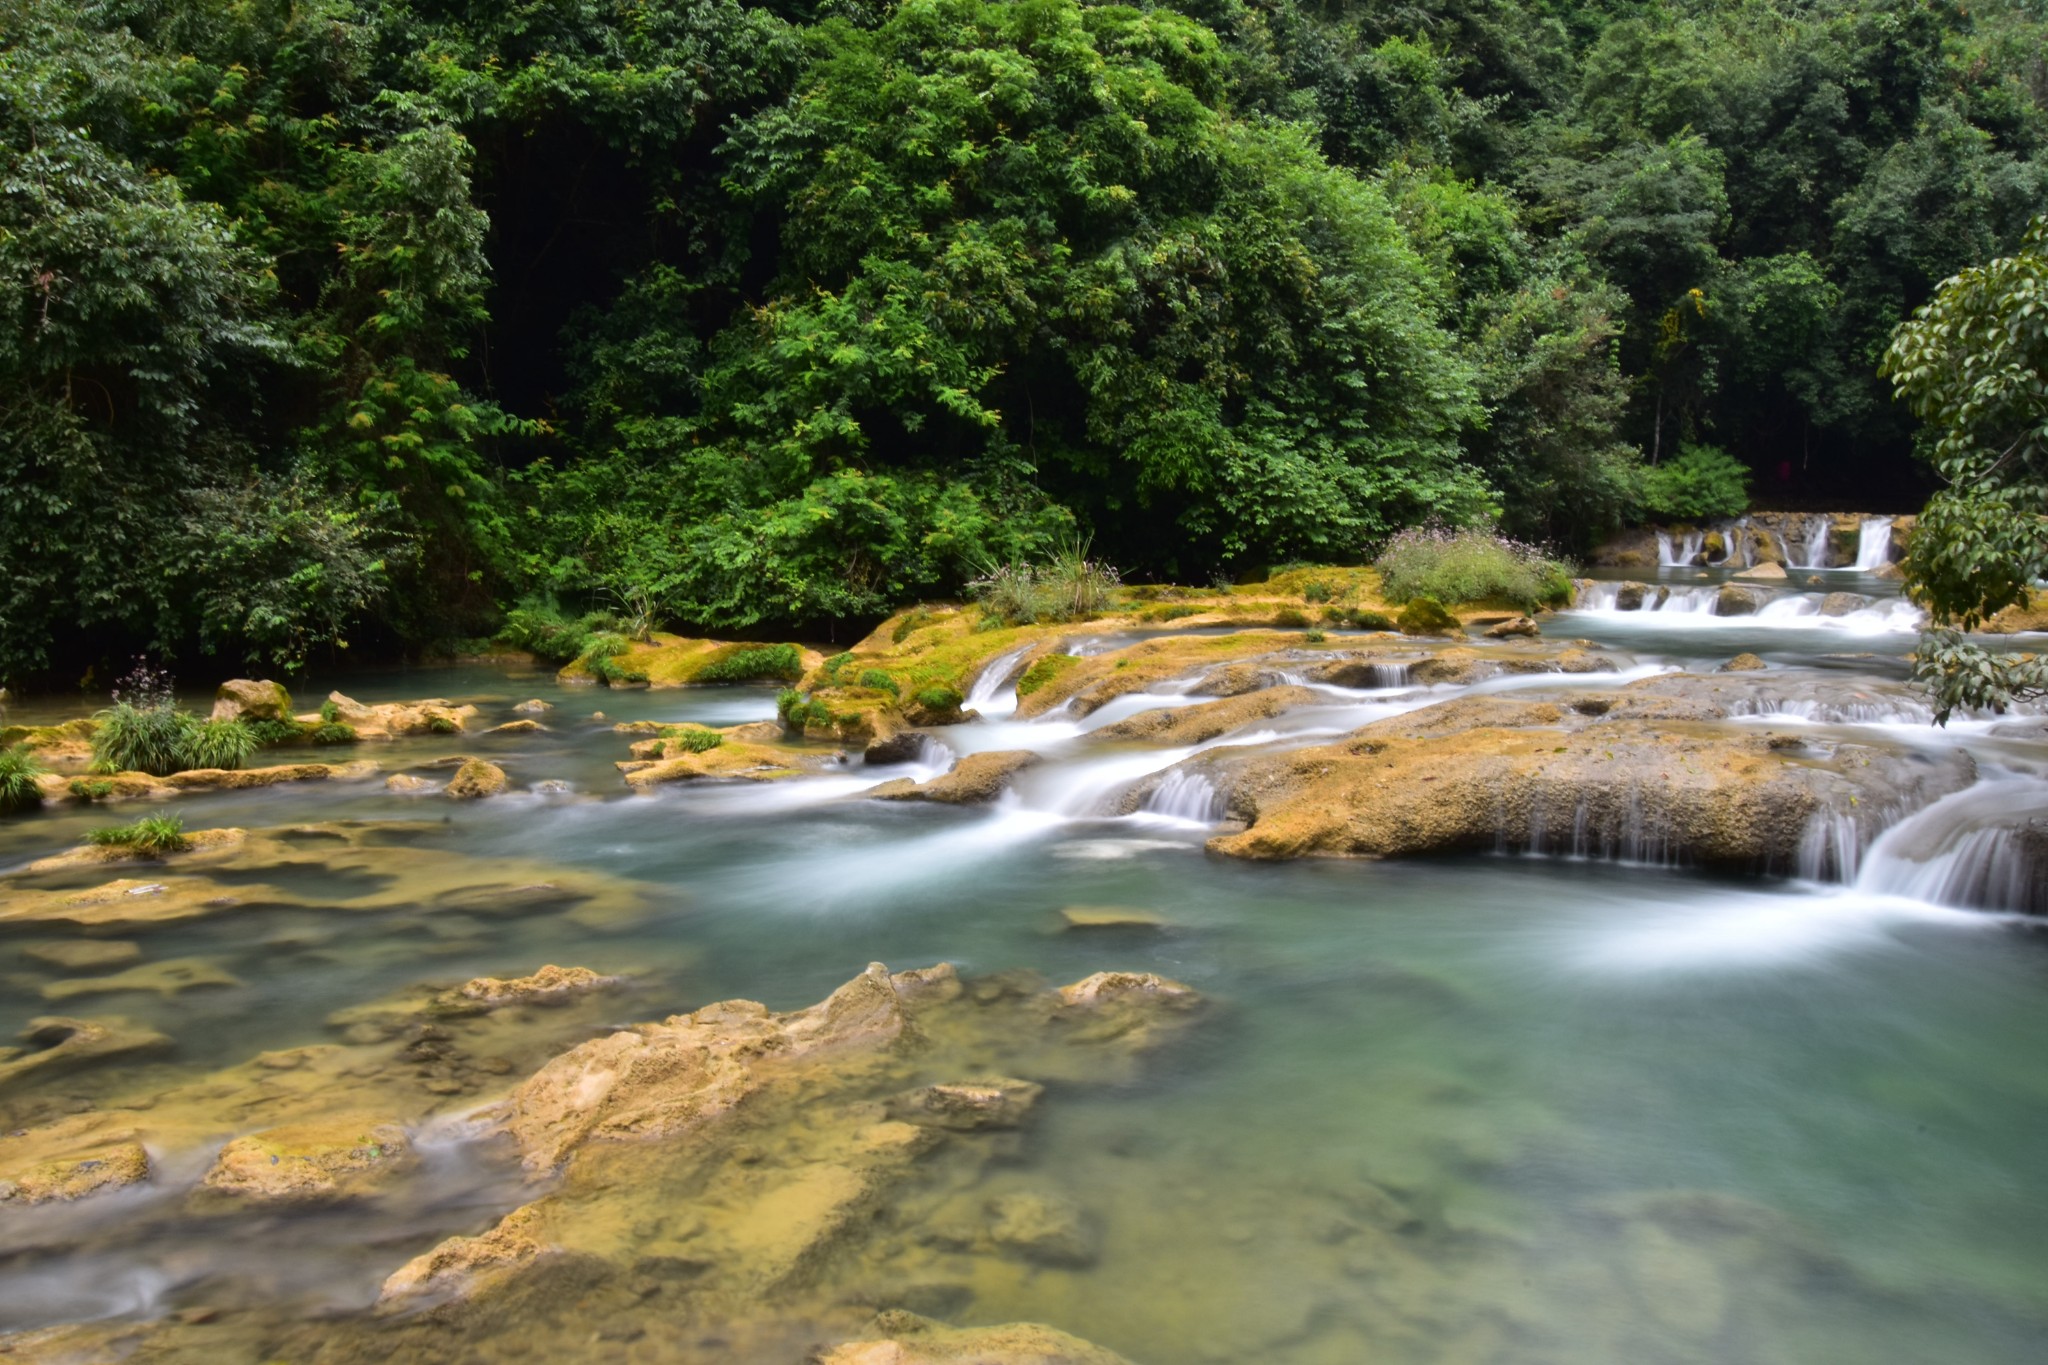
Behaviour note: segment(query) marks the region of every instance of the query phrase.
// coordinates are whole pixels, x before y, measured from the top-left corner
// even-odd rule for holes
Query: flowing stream
[[[1900,677],[1913,619],[1882,582],[1842,579],[1873,599],[1852,617],[1820,617],[1817,592],[1785,594],[1786,609],[1725,618],[1682,604],[1700,588],[1687,570],[1668,570],[1664,610],[1567,612],[1546,633],[1587,637],[1622,666],[1570,682],[1605,687],[1751,650],[1810,686],[1749,720],[1970,749],[1984,775],[1978,786],[1902,819],[1865,848],[1852,828],[1811,830],[1799,879],[1738,881],[1628,858],[1499,856],[1404,862],[1243,863],[1203,852],[1220,800],[1204,779],[1175,772],[1121,816],[1117,796],[1195,750],[1102,744],[1092,732],[1142,710],[1199,701],[1165,685],[1086,717],[1015,718],[1014,656],[989,667],[972,690],[983,721],[944,731],[914,764],[846,767],[781,785],[692,785],[629,797],[612,767],[629,742],[610,725],[642,717],[723,725],[773,716],[771,689],[616,692],[559,689],[548,675],[468,668],[333,679],[364,702],[435,695],[475,701],[494,725],[529,695],[556,702],[543,734],[398,741],[364,751],[394,771],[473,751],[504,765],[521,791],[474,804],[322,783],[183,800],[188,829],[354,819],[435,821],[434,849],[626,877],[645,891],[639,910],[613,918],[455,909],[339,913],[316,903],[371,894],[377,867],[329,868],[315,849],[288,876],[305,907],[160,926],[144,936],[148,958],[201,958],[236,984],[53,1005],[62,975],[27,954],[37,934],[0,934],[0,1037],[47,1013],[117,1012],[173,1037],[172,1070],[191,1075],[335,1037],[328,1016],[417,983],[525,973],[548,961],[637,975],[612,1025],[744,996],[783,1010],[814,1003],[875,959],[900,969],[950,960],[969,976],[1029,969],[1058,984],[1110,967],[1155,972],[1194,985],[1219,1008],[1125,1084],[1055,1088],[1000,1175],[1056,1191],[1087,1211],[1101,1244],[1091,1262],[985,1276],[946,1290],[942,1315],[962,1323],[1047,1322],[1145,1363],[1728,1362],[1990,1365],[2048,1359],[2048,1167],[2038,1148],[2048,1104],[2048,942],[2014,911],[2042,911],[2048,744],[2038,717],[1975,717],[1936,732]],[[89,1319],[146,1321],[223,1302],[261,1319],[363,1321],[385,1274],[446,1235],[479,1231],[523,1197],[501,1157],[454,1122],[422,1139],[430,1158],[405,1199],[243,1225],[180,1206],[210,1152],[163,1152],[151,1190],[0,1215],[0,1332]],[[1213,743],[1303,745],[1474,690],[1418,687],[1393,668],[1373,688],[1318,688],[1317,702]],[[1046,757],[993,807],[962,809],[861,800],[875,781],[936,773],[957,753],[1018,746]],[[0,866],[69,848],[104,815],[65,809],[0,823]],[[1061,931],[1063,906],[1128,906],[1166,926]],[[521,1359],[513,1326],[478,1332],[464,1359]],[[658,1334],[588,1359],[668,1360]],[[733,1347],[724,1359],[798,1361],[802,1352]],[[1492,691],[1558,685],[1537,676],[1479,683]]]

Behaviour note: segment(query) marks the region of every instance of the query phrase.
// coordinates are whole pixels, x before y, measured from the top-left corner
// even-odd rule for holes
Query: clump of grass
[[[1305,602],[1315,604],[1326,603],[1332,600],[1335,595],[1335,591],[1332,585],[1322,580],[1311,580],[1302,587],[1302,597]]]
[[[44,766],[26,746],[15,745],[0,751],[0,814],[10,814],[41,805],[42,795],[37,779],[47,771]]]
[[[354,743],[357,739],[357,732],[353,726],[339,721],[321,723],[310,730],[309,737],[315,745],[333,745]],[[430,727],[434,724],[430,720]]]
[[[719,747],[725,742],[725,736],[715,731],[701,728],[677,728],[665,733],[663,751],[666,756],[680,753],[702,753]]]
[[[843,670],[855,662],[856,656],[853,652],[849,651],[831,656],[824,661],[822,668],[824,676],[829,684],[837,685]]]
[[[698,671],[692,681],[703,683],[740,683],[770,681],[794,681],[803,674],[801,653],[795,645],[780,644],[739,650],[711,661]]]
[[[892,697],[898,696],[900,691],[899,683],[887,672],[880,669],[866,669],[859,676],[858,684],[861,688],[884,692]]]
[[[1324,643],[1327,637],[1324,631],[1317,629],[1311,629],[1304,632],[1303,638],[1306,643],[1315,644]]]
[[[1395,621],[1383,613],[1374,610],[1351,607],[1332,607],[1325,608],[1323,615],[1324,623],[1364,630],[1389,631],[1396,629]]]
[[[1473,528],[1421,527],[1400,532],[1385,547],[1374,563],[1382,577],[1382,593],[1389,602],[1407,603],[1424,596],[1441,604],[1499,603],[1525,611],[1569,602],[1571,591],[1569,567],[1544,555],[1539,549]]]
[[[1036,564],[1019,561],[983,564],[967,587],[982,608],[985,620],[1007,625],[1083,620],[1099,615],[1109,607],[1120,581],[1115,568],[1089,557],[1086,541],[1076,541],[1058,550],[1048,561]]]
[[[1080,660],[1077,656],[1066,654],[1050,654],[1038,660],[1027,669],[1018,682],[1016,690],[1020,698],[1028,696],[1049,684],[1069,669],[1079,664]]]
[[[183,851],[191,847],[191,841],[183,832],[182,818],[173,816],[145,817],[129,825],[94,829],[87,834],[87,842],[95,846],[124,848],[143,855],[156,856]]]
[[[92,741],[93,766],[99,772],[136,771],[163,776],[183,769],[187,731],[196,723],[169,703],[139,705],[127,700],[117,700],[114,705],[98,714]]]
[[[258,737],[249,727],[237,719],[192,721],[185,730],[180,757],[185,768],[238,770],[259,747]]]
[[[341,717],[338,703],[331,699],[322,703],[318,712],[321,723],[326,724],[340,723]]]
[[[1283,608],[1275,612],[1272,623],[1278,627],[1291,629],[1302,628],[1309,625],[1309,618],[1302,612],[1293,608]]]
[[[311,732],[309,728],[292,719],[264,719],[260,720],[246,720],[242,722],[250,731],[260,746],[269,747],[295,742],[307,738]]]
[[[957,689],[944,685],[934,685],[918,691],[913,699],[918,706],[930,712],[945,713],[957,711],[964,702],[964,697]]]
[[[73,778],[68,785],[69,792],[75,798],[89,803],[103,800],[112,795],[114,788],[114,783],[103,779]]]
[[[835,723],[836,717],[828,705],[794,689],[785,689],[778,696],[778,714],[786,726],[793,729],[828,728]]]

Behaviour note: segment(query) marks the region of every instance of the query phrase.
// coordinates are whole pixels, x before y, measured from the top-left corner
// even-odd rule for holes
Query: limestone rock
[[[1722,586],[1716,597],[1714,614],[1722,616],[1733,616],[1753,614],[1760,609],[1766,600],[1765,596],[1753,588],[1731,583]]]
[[[393,774],[386,779],[385,788],[392,792],[402,794],[418,794],[432,792],[439,789],[435,783],[411,774]]]
[[[412,735],[462,733],[468,721],[479,713],[473,705],[456,706],[442,699],[431,699],[414,702],[365,705],[335,690],[327,697],[339,720],[353,726],[359,739],[382,739]]]
[[[1869,572],[1872,577],[1887,581],[1902,581],[1905,576],[1904,571],[1898,563],[1891,562]]]
[[[1630,611],[1639,610],[1643,607],[1646,595],[1651,590],[1641,582],[1627,581],[1620,584],[1616,590],[1615,608],[1619,610]]]
[[[446,787],[446,795],[453,799],[464,800],[479,799],[500,795],[508,789],[509,783],[505,772],[497,766],[481,759],[470,759],[462,764]]]
[[[1831,592],[1824,597],[1818,610],[1821,616],[1836,617],[1846,615],[1870,606],[1870,599],[1860,594],[1848,592]]]
[[[290,720],[293,714],[291,697],[282,685],[272,681],[236,679],[222,683],[218,689],[211,715],[212,720]]]
[[[1098,1257],[1097,1239],[1079,1207],[1066,1198],[1035,1193],[1012,1193],[993,1198],[988,1205],[990,1237],[998,1247],[1042,1264],[1073,1268],[1089,1266]]]
[[[1540,628],[1534,619],[1525,615],[1493,625],[1485,630],[1484,635],[1488,638],[1498,639],[1513,638],[1535,638],[1541,635]]]
[[[120,878],[92,888],[73,891],[19,891],[0,898],[0,923],[60,923],[91,928],[168,923],[208,916],[228,910],[294,903],[291,897],[271,887],[247,883],[228,886],[204,877],[166,876],[160,879]]]
[[[1124,1357],[1049,1327],[1036,1324],[1009,1324],[991,1327],[949,1328],[897,1309],[881,1314],[874,1325],[875,1339],[845,1343],[818,1357],[818,1365],[1131,1365]]]
[[[1317,694],[1302,686],[1277,686],[1191,706],[1165,707],[1141,713],[1096,731],[1095,738],[1109,742],[1134,741],[1177,747],[1198,745],[1253,723],[1317,701]]]
[[[1062,908],[1059,913],[1065,929],[1072,930],[1159,930],[1168,927],[1168,919],[1154,911],[1134,907],[1114,906],[1073,905]]]
[[[870,742],[863,751],[863,761],[870,764],[883,765],[917,761],[922,755],[929,738],[921,731],[912,729],[902,729]]]
[[[536,1260],[552,1249],[543,1239],[542,1216],[537,1205],[529,1204],[513,1210],[488,1231],[476,1236],[450,1238],[399,1268],[384,1281],[379,1298],[379,1309],[407,1307],[420,1300],[430,1301],[472,1294],[486,1284]]]
[[[457,989],[456,994],[466,1001],[493,1008],[512,1003],[550,1003],[592,990],[603,989],[619,983],[620,977],[602,975],[588,968],[576,967],[564,968],[549,963],[529,976],[509,979],[485,977],[472,979]]]
[[[553,709],[553,704],[541,699],[534,698],[515,705],[512,709],[515,713],[530,714],[541,714]]]
[[[346,1115],[319,1121],[285,1125],[231,1140],[222,1150],[202,1183],[207,1190],[265,1204],[320,1203],[356,1197],[372,1192],[379,1183],[416,1164],[417,1157],[402,1127],[374,1116]]]
[[[1762,671],[1769,666],[1755,653],[1742,652],[1720,665],[1718,672]]]
[[[891,1117],[914,1125],[960,1131],[1018,1128],[1042,1094],[1045,1087],[1029,1081],[1001,1077],[926,1086],[897,1095],[888,1103]]]
[[[148,1154],[131,1130],[107,1130],[94,1115],[82,1115],[40,1128],[11,1133],[0,1147],[0,1203],[31,1205],[69,1201],[146,1182],[151,1172]]]
[[[1767,561],[1736,573],[1733,577],[1744,580],[1765,581],[1783,581],[1789,576],[1782,564]]]
[[[379,764],[368,759],[339,764],[307,763],[232,770],[199,769],[176,772],[162,779],[163,787],[172,791],[244,790],[296,782],[338,780],[359,780],[374,776]]]
[[[546,732],[547,727],[532,719],[521,719],[494,726],[482,733],[489,735],[510,735],[540,733]]]
[[[140,945],[129,940],[91,939],[26,944],[22,949],[24,957],[66,971],[92,971],[124,966],[140,960],[142,954]]]
[[[867,796],[890,800],[919,800],[955,804],[975,804],[993,801],[1007,788],[1013,774],[1041,761],[1040,756],[1027,750],[978,752],[962,757],[948,773],[921,783],[904,778],[883,783],[869,790]]]

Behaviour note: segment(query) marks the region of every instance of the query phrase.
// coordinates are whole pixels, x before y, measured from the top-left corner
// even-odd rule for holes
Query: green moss
[[[1168,622],[1202,614],[1205,608],[1183,604],[1152,606],[1141,613],[1141,619],[1148,622]]]
[[[1033,664],[1020,679],[1017,685],[1017,695],[1021,698],[1035,693],[1081,662],[1080,657],[1069,654],[1059,653],[1045,656]]]
[[[295,720],[284,718],[272,720],[246,720],[242,722],[250,731],[260,746],[268,747],[297,742],[311,737],[314,727],[308,727]],[[323,709],[323,714],[334,705],[330,702]]]
[[[332,745],[354,743],[357,738],[357,733],[353,726],[337,721],[322,724],[311,729],[309,738],[317,745]]]
[[[929,712],[944,713],[958,711],[965,701],[959,690],[946,685],[936,685],[919,690],[913,698],[917,705]]]
[[[778,697],[777,710],[785,725],[793,729],[829,728],[838,720],[829,705],[795,689],[785,689]]]
[[[1436,635],[1449,633],[1459,628],[1458,619],[1430,596],[1420,596],[1411,600],[1403,608],[1398,619],[1398,627],[1403,634]]]
[[[706,684],[727,684],[772,681],[794,681],[803,675],[802,652],[792,643],[765,646],[743,647],[719,654],[696,671],[693,681]]]
[[[885,670],[869,668],[863,671],[859,676],[858,685],[863,688],[887,693],[891,697],[899,696],[900,687],[894,678]]]

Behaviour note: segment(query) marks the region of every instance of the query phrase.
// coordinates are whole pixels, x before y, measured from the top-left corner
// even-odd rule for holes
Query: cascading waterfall
[[[1806,569],[1823,569],[1827,567],[1831,526],[1829,517],[1820,513],[1808,519],[1797,562],[1794,567]],[[1789,552],[1792,548],[1789,543],[1786,548]]]
[[[2039,914],[2048,912],[2048,784],[2034,778],[2008,778],[1984,782],[1945,798],[1892,826],[1871,846],[1855,879],[1856,890],[1954,907]]]
[[[1656,530],[1655,535],[1658,546],[1660,567],[1691,566],[1700,556],[1704,547],[1706,532],[1698,530],[1689,530],[1682,533],[1675,543],[1671,532]]]
[[[1370,686],[1374,690],[1403,688],[1412,685],[1412,663],[1373,663],[1368,666]]]
[[[1033,646],[1027,645],[997,657],[987,665],[977,677],[969,693],[965,706],[988,718],[1007,716],[1016,711],[1017,699],[1014,687],[1009,685],[1016,665]]]
[[[1223,815],[1223,800],[1206,775],[1182,770],[1176,770],[1167,774],[1144,798],[1142,809],[1153,814],[1200,823],[1214,823]]]
[[[1856,569],[1868,572],[1882,568],[1889,562],[1893,523],[1890,517],[1865,518],[1860,524]]]

